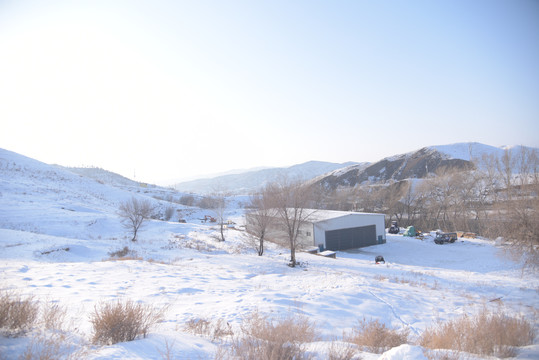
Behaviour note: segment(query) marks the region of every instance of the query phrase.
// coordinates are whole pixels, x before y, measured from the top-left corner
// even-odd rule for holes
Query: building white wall
[[[385,241],[385,218],[384,214],[359,213],[345,213],[342,215],[337,214],[336,217],[324,220],[320,220],[303,224],[300,229],[300,233],[298,236],[298,248],[306,248],[316,246],[323,244],[326,248],[325,236],[325,232],[331,230],[335,230],[373,225],[376,227],[376,237],[382,236]],[[267,231],[266,237],[285,246],[288,246],[288,237],[281,225],[277,222],[276,224],[270,225]],[[247,228],[250,226],[247,223]]]
[[[288,235],[282,225],[278,222],[268,224],[266,235],[266,239],[275,242],[284,246],[289,246],[289,240]],[[305,223],[300,226],[300,231],[297,238],[297,245],[298,249],[302,249],[314,246],[315,245],[314,238],[313,223]],[[247,224],[246,228],[249,232],[249,224]]]
[[[336,230],[350,228],[360,227],[364,226],[375,225],[376,229],[376,237],[382,236],[385,240],[385,218],[384,214],[355,213],[351,213],[347,215],[335,218],[325,220],[314,223],[314,240],[316,247],[320,244],[326,246],[325,237],[325,232],[331,230]]]
[[[297,242],[300,247],[300,248],[304,248],[311,247],[316,245],[314,240],[315,240],[314,230],[313,227],[314,227],[312,223],[305,223],[307,224],[302,224],[300,227],[300,232],[298,235]]]

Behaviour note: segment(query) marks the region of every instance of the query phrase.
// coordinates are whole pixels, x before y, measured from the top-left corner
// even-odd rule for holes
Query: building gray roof
[[[385,216],[384,214],[356,212],[348,211],[323,210],[320,209],[305,209],[303,210],[312,213],[308,215],[307,221],[314,223],[346,216],[355,215],[366,215]]]

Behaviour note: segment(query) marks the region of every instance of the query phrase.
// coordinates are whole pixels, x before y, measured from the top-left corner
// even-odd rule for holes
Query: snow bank
[[[423,348],[418,346],[413,346],[404,344],[389,350],[382,355],[378,360],[429,360],[423,353]]]

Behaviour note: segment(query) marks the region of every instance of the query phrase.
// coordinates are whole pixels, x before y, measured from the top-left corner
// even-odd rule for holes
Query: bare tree
[[[498,158],[497,166],[498,172],[501,179],[506,189],[510,189],[512,184],[513,172],[515,165],[515,158],[512,153],[510,149],[506,149],[500,160]]]
[[[227,203],[227,197],[223,192],[213,194],[214,202],[215,206],[213,207],[212,212],[216,215],[220,228],[220,241],[225,241],[224,231]]]
[[[124,228],[125,227],[131,230],[133,234],[132,241],[136,241],[138,232],[142,226],[145,220],[149,218],[153,209],[152,203],[148,200],[140,200],[134,197],[121,203],[119,207],[119,214],[123,219]]]
[[[180,197],[179,203],[186,206],[194,206],[195,202],[195,199],[193,195],[189,194],[185,194]]]
[[[414,224],[418,215],[421,214],[423,205],[424,202],[420,192],[415,188],[413,182],[409,181],[407,185],[406,191],[402,199],[402,206],[404,209],[403,211],[406,215],[406,225],[410,225]]]
[[[539,180],[538,172],[539,158],[537,152],[522,148],[521,152],[514,154],[507,150],[501,160],[502,165],[499,167],[500,175],[503,179],[504,191],[504,200],[496,205],[498,220],[498,234],[508,239],[513,253],[524,257],[525,265],[535,269],[539,268]]]
[[[250,202],[250,206],[253,210],[246,214],[248,224],[247,231],[257,237],[257,240],[255,245],[258,255],[262,256],[264,252],[264,241],[270,226],[274,221],[276,216],[276,212],[271,202],[271,197],[269,192],[265,188],[259,193],[251,196]]]
[[[307,208],[310,203],[311,197],[311,192],[309,187],[305,186],[299,180],[295,181],[291,181],[285,178],[283,178],[278,181],[268,185],[266,188],[268,195],[275,206],[275,211],[281,226],[286,233],[288,238],[288,243],[290,250],[290,261],[289,266],[294,267],[297,265],[296,258],[296,250],[298,246],[298,237],[301,227],[313,213]]]
[[[402,201],[410,186],[409,181],[400,181],[398,182],[390,182],[387,186],[383,191],[382,195],[383,205],[383,209],[386,214],[389,215],[388,224],[390,224],[394,216],[399,223],[402,223],[403,216],[406,209]]]

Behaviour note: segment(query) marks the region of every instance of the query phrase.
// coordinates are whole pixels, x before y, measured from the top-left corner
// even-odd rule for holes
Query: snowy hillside
[[[126,179],[118,182],[119,176],[111,173],[108,177],[114,179],[113,186],[100,179],[95,179],[76,174],[64,168],[49,165],[0,148],[0,194],[2,202],[0,209],[0,226],[3,228],[20,230],[55,236],[67,236],[82,239],[91,239],[96,229],[120,229],[117,214],[119,204],[134,196],[141,199],[149,199],[155,207],[155,215],[158,217],[170,203],[157,199],[172,198],[178,199],[182,194],[171,190],[130,181]],[[173,203],[178,210],[186,212],[187,208]]]
[[[430,148],[434,149],[440,152],[449,156],[450,158],[459,159],[470,161],[474,159],[480,159],[484,155],[489,155],[493,154],[498,157],[503,153],[503,149],[488,145],[477,143],[454,143],[456,144],[445,145],[431,146]]]
[[[480,160],[486,155],[501,158],[507,148],[516,153],[524,147],[518,146],[512,146],[496,147],[474,142],[467,142],[444,145],[431,146],[406,153],[393,155],[372,163],[366,162],[333,163],[314,161],[296,165],[286,168],[268,168],[188,181],[175,184],[174,187],[180,191],[205,194],[217,191],[222,191],[234,194],[249,194],[256,191],[269,182],[275,181],[281,176],[286,176],[291,179],[301,179],[313,184],[322,184],[327,189],[334,189],[340,186],[353,186],[366,181],[372,182],[392,180],[400,180],[412,178],[423,178],[429,173],[434,174],[439,167],[452,168],[467,168],[472,167],[471,161]],[[539,149],[527,148],[525,149],[539,151]],[[515,164],[515,173],[519,165]]]
[[[174,187],[180,191],[198,193],[210,193],[217,190],[235,194],[249,194],[256,191],[269,182],[275,181],[281,176],[285,176],[292,179],[308,180],[325,173],[351,165],[356,164],[351,162],[342,164],[316,161],[311,161],[301,164],[295,165],[285,168],[269,168],[236,174],[224,175],[206,179],[201,179],[175,184]]]
[[[520,146],[506,147],[495,147],[478,143],[456,143],[456,144],[432,146],[423,148],[410,152],[387,157],[377,162],[355,165],[336,170],[313,179],[311,183],[320,185],[327,189],[335,189],[339,187],[352,187],[366,182],[371,183],[384,183],[388,181],[399,181],[407,179],[421,179],[436,173],[439,168],[450,169],[473,169],[476,165],[483,166],[483,158],[487,156],[496,159],[501,159],[506,149],[510,149],[515,156],[522,150],[539,152],[539,149],[529,148]],[[513,173],[519,173],[519,166],[518,161],[513,164]]]
[[[140,186],[140,183],[110,171],[95,167],[67,167],[57,166],[60,168],[83,176],[89,178],[93,179],[99,182],[111,185],[124,186]]]
[[[225,230],[226,242],[217,242],[218,227],[201,219],[208,211],[179,205],[173,200],[182,195],[171,190],[143,185],[110,185],[0,149],[0,265],[2,269],[0,291],[15,291],[25,296],[31,296],[42,305],[55,305],[67,310],[59,349],[65,354],[82,349],[74,358],[89,359],[214,359],[230,338],[192,332],[188,325],[201,320],[216,324],[220,320],[237,335],[246,317],[255,312],[278,318],[290,313],[304,315],[315,324],[320,339],[305,345],[311,359],[328,359],[336,345],[343,345],[342,332],[350,332],[362,318],[376,320],[392,328],[410,330],[409,344],[393,348],[382,355],[368,352],[350,344],[357,352],[353,359],[426,359],[416,341],[428,326],[466,314],[473,315],[484,309],[530,319],[536,326],[538,277],[525,272],[491,241],[484,239],[459,239],[455,244],[435,245],[429,235],[423,240],[388,234],[387,244],[346,252],[338,252],[336,260],[301,252],[296,256],[302,265],[295,268],[288,267],[288,250],[269,243],[264,256],[257,256],[251,245],[252,238],[238,225]],[[152,328],[147,337],[111,345],[91,345],[92,326],[89,320],[97,304],[119,300],[130,300],[165,310],[164,321]],[[150,220],[141,231],[137,242],[132,242],[117,213],[118,203],[133,196],[152,201],[159,210],[173,205],[187,222]],[[17,359],[31,351],[44,351],[47,343],[41,339],[59,334],[38,324],[22,337],[0,336],[0,359]],[[241,226],[244,212],[232,197],[226,217]],[[517,359],[539,359],[539,344],[520,348]],[[122,259],[112,256],[125,248],[129,248],[129,257]],[[382,254],[388,263],[376,265],[373,258]],[[465,354],[467,359],[481,359],[479,355]],[[442,351],[452,359],[457,355]]]

